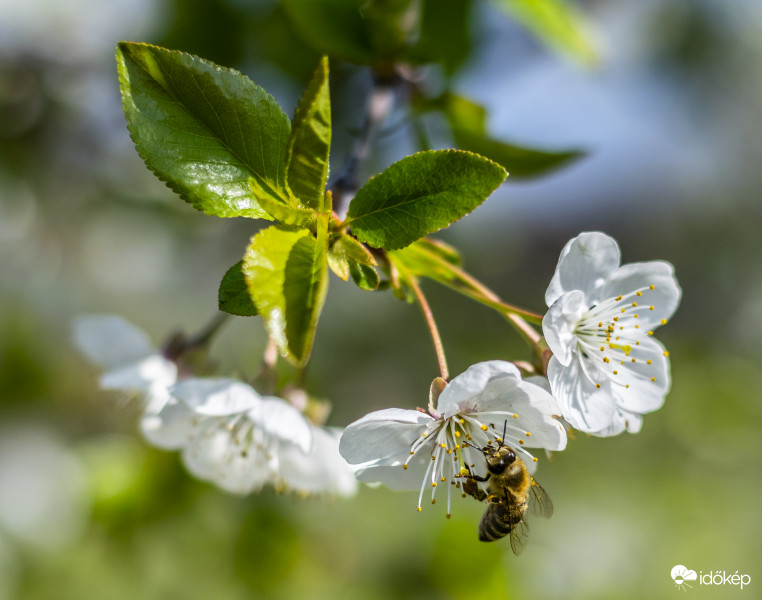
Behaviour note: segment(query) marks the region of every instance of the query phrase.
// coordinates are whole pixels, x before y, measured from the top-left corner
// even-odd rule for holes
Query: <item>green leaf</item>
[[[258,191],[258,183],[253,178],[249,178],[249,183],[254,193],[258,195],[260,207],[272,218],[285,225],[291,225],[304,228],[311,228],[315,222],[317,214],[315,210],[295,207],[274,199],[266,195],[260,195]]]
[[[437,246],[440,242],[427,239],[421,239],[402,249],[389,252],[388,257],[394,263],[405,268],[399,270],[408,273],[416,277],[427,277],[441,283],[450,284],[457,283],[460,278],[451,267],[458,267],[460,263],[453,260],[453,255],[449,252],[444,252],[442,248]]]
[[[512,180],[538,176],[559,168],[584,156],[585,153],[577,149],[571,149],[559,151],[549,151],[519,146],[492,138],[486,132],[486,110],[469,99],[450,92],[446,92],[432,99],[418,99],[416,110],[423,112],[434,110],[440,111],[446,118],[452,130],[454,140],[458,147],[484,156],[502,165],[511,175]]]
[[[547,45],[559,52],[575,59],[583,64],[591,66],[598,62],[597,52],[592,43],[588,25],[572,3],[565,0],[492,0],[493,4],[524,26]]]
[[[220,310],[238,316],[255,316],[258,314],[248,291],[242,270],[242,265],[243,261],[239,261],[226,272],[221,281],[218,294],[218,306]]]
[[[377,271],[371,266],[370,266],[356,262],[350,262],[349,267],[350,273],[355,284],[362,289],[368,291],[375,291],[379,286],[379,277]]]
[[[344,281],[348,280],[352,263],[371,267],[377,264],[371,253],[359,242],[350,236],[343,235],[334,242],[329,251],[328,258],[328,263],[332,271]]]
[[[361,10],[368,0],[282,0],[282,4],[294,25],[306,42],[322,53],[338,57],[356,64],[371,64],[373,60],[373,47],[366,29],[366,23]]]
[[[290,201],[286,183],[286,147],[290,131],[289,120],[275,100],[241,73],[188,54],[145,44],[120,42],[117,51],[119,77],[128,129],[140,155],[154,173],[186,201],[207,214],[225,217],[245,216],[255,218],[268,218],[248,184],[249,177],[256,179],[261,194],[286,202]]]
[[[454,150],[421,152],[407,157],[393,164],[380,174],[367,182],[357,193],[350,204],[345,225],[350,225],[355,237],[373,247],[379,247],[389,250],[401,248],[425,235],[445,227],[458,220],[476,208],[503,182],[507,174],[501,166],[485,158],[469,152]]]
[[[584,152],[577,149],[572,149],[560,151],[547,151],[518,146],[494,139],[486,135],[463,129],[453,129],[453,134],[456,144],[462,149],[471,151],[489,158],[503,166],[511,174],[511,180],[536,177],[560,168],[585,156]]]
[[[289,141],[287,159],[288,167],[288,182],[291,190],[301,205],[322,212],[327,212],[324,205],[325,189],[328,173],[331,138],[331,108],[328,79],[329,69],[327,57],[323,57],[298,105]]]
[[[471,0],[422,0],[421,36],[417,43],[408,53],[407,60],[416,63],[436,62],[441,63],[447,76],[451,76],[469,56],[473,45],[472,33],[475,29],[471,22],[472,8],[475,3]]]
[[[243,258],[243,271],[249,292],[259,313],[263,317],[269,336],[277,345],[281,354],[296,366],[304,366],[308,361],[319,316],[326,296],[328,281],[327,273],[328,219],[321,215],[317,221],[317,239],[307,230],[275,225],[259,232],[252,239]]]

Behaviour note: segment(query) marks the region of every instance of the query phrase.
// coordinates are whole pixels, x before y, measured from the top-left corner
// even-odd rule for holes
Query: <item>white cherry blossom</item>
[[[614,239],[600,232],[586,232],[569,241],[563,249],[554,275],[546,292],[546,301],[549,309],[543,320],[543,333],[553,355],[548,365],[548,377],[553,394],[560,404],[563,416],[574,428],[599,436],[615,435],[625,430],[638,432],[642,424],[642,414],[661,408],[670,386],[668,352],[653,336],[654,330],[668,320],[677,308],[681,294],[672,265],[662,260],[621,265],[620,249]]]
[[[444,484],[447,488],[447,513],[450,514],[452,487],[460,488],[463,473],[484,471],[484,456],[478,449],[502,438],[505,430],[503,443],[512,447],[533,472],[536,460],[527,448],[562,450],[566,444],[566,433],[561,423],[552,416],[560,412],[553,397],[540,387],[522,380],[518,370],[511,362],[489,361],[473,365],[446,385],[436,401],[430,400],[428,411],[391,408],[370,413],[347,427],[340,441],[340,452],[349,463],[358,465],[357,479],[364,482],[381,482],[394,489],[419,489],[418,509],[420,510],[426,488],[431,489],[431,502],[435,504],[435,491]]]
[[[170,389],[173,398],[193,416],[184,420],[186,443],[183,452],[183,461],[189,472],[201,479],[209,481],[232,493],[247,494],[258,490],[266,484],[276,484],[281,478],[281,461],[283,454],[295,451],[306,457],[312,452],[314,429],[297,409],[280,398],[260,396],[251,386],[237,380],[221,378],[191,378],[182,381]]]
[[[140,425],[142,433],[150,443],[166,449],[174,449],[182,446],[185,440],[180,431],[176,436],[168,426],[169,421],[187,413],[182,407],[176,407],[167,389],[176,382],[178,374],[177,365],[159,352],[151,342],[147,334],[120,316],[112,315],[86,315],[76,318],[73,327],[73,336],[75,344],[83,355],[94,364],[105,370],[100,379],[100,388],[107,390],[115,390],[136,396],[142,404],[144,410]],[[160,424],[157,418],[159,412],[164,414],[161,435],[155,435]]]

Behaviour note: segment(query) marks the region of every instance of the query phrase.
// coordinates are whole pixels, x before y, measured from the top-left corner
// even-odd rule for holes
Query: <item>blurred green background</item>
[[[674,264],[685,295],[675,319],[658,334],[672,355],[673,388],[663,409],[646,417],[642,433],[607,439],[578,436],[537,473],[557,508],[552,521],[532,523],[532,540],[521,558],[513,557],[507,543],[482,544],[475,538],[482,507],[471,501],[457,502],[450,521],[438,505],[416,513],[416,494],[364,488],[354,500],[299,499],[268,492],[241,499],[186,476],[177,456],[145,446],[135,428],[136,408],[97,389],[97,371],[78,356],[70,341],[70,320],[81,313],[119,313],[150,332],[157,345],[178,329],[193,333],[215,313],[218,280],[237,259],[258,225],[245,219],[223,220],[202,215],[174,196],[144,168],[129,139],[121,112],[113,54],[118,39],[145,41],[188,51],[244,71],[292,112],[316,62],[321,38],[303,27],[304,2],[230,0],[0,1],[0,599],[330,598],[666,598],[678,592],[669,575],[673,566],[750,574],[746,595],[758,595],[762,562],[761,469],[762,206],[759,190],[762,183],[762,6],[755,0],[592,0],[576,4],[588,22],[599,59],[593,67],[552,51],[490,3],[474,0],[423,1],[423,33],[409,32],[425,89],[433,96],[449,89],[487,107],[490,136],[541,148],[582,148],[588,156],[545,177],[506,182],[478,211],[440,236],[461,248],[468,269],[510,301],[542,313],[544,291],[564,242],[584,230],[603,230],[619,239],[625,262],[666,258]],[[329,424],[344,425],[375,408],[423,406],[436,365],[419,311],[385,293],[366,293],[333,277],[306,382],[310,391],[334,402]],[[455,375],[477,360],[527,358],[523,344],[499,316],[425,282]],[[332,60],[334,119],[333,173],[339,173],[362,123],[361,107],[372,83],[368,67]],[[454,143],[441,113],[426,113],[412,126],[404,97],[381,132],[362,174],[368,176],[418,147],[424,129],[435,147]],[[252,376],[266,341],[258,319],[234,319],[210,348],[220,373]],[[362,62],[366,39],[387,50],[399,41],[388,31],[360,37],[338,17],[325,20],[340,31],[327,36],[341,58]],[[740,589],[694,584],[691,596],[724,598]],[[347,3],[366,9],[368,3],[333,0],[338,16]]]

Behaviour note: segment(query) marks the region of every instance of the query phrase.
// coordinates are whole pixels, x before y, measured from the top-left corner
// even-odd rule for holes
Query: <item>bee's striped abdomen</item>
[[[479,537],[480,541],[495,541],[509,534],[513,528],[521,522],[526,508],[527,503],[525,499],[522,503],[510,505],[504,502],[490,503],[480,522],[479,529]]]

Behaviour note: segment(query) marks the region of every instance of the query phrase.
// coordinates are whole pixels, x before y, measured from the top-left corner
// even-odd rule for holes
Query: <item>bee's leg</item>
[[[483,501],[487,496],[486,492],[480,489],[477,484],[477,480],[474,478],[467,478],[462,487],[464,493],[466,493],[477,499],[479,501]]]

